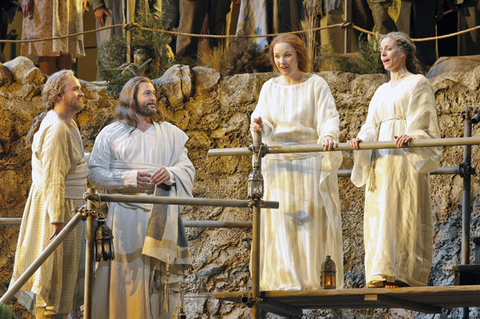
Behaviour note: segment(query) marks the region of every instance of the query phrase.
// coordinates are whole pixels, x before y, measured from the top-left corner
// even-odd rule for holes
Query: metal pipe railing
[[[252,228],[252,222],[248,221],[215,221],[193,220],[184,220],[183,222],[185,227],[224,228]],[[439,167],[436,171],[429,173],[432,175],[436,175],[459,174],[459,167]],[[4,218],[0,217],[0,225],[20,225],[23,218]],[[346,178],[350,176],[352,171],[350,168],[345,170],[337,170],[338,177],[342,177]],[[111,196],[118,196],[114,195],[101,194],[100,197],[102,201],[107,201]],[[121,197],[117,198],[115,197],[115,200],[121,199]],[[239,207],[245,207],[242,202],[242,206],[236,206]],[[151,195],[147,197],[151,199]],[[117,195],[120,196],[126,196],[124,195]],[[127,196],[133,196],[132,194]],[[139,198],[136,195],[135,198]]]
[[[99,201],[108,202],[119,202],[140,203],[163,204],[179,205],[200,206],[209,206],[232,207],[251,207],[251,201],[247,200],[214,199],[201,198],[167,197],[163,197],[143,195],[121,195],[99,194],[94,196],[98,196]],[[261,206],[263,208],[275,209],[279,207],[279,203],[274,201],[262,201]],[[95,198],[89,196],[88,199],[95,200]]]
[[[459,174],[460,170],[458,166],[456,167],[441,167],[434,171],[429,174],[431,175],[452,175]],[[348,170],[338,170],[337,173],[338,177],[349,177],[351,176],[352,170],[350,169],[346,169]]]
[[[0,225],[20,225],[22,220],[22,218],[0,218]]]
[[[412,140],[406,145],[402,146],[402,148],[430,147],[473,145],[480,145],[480,137],[466,137],[464,138],[448,138],[438,139]],[[315,152],[323,152],[323,146],[318,144],[307,144],[305,145],[277,146],[268,146],[266,149],[266,154],[273,153],[292,153]],[[245,148],[215,149],[210,149],[207,154],[212,156],[254,155],[252,149],[247,147]],[[358,145],[360,150],[387,149],[396,149],[397,147],[394,141],[382,141],[378,142],[362,142]],[[353,149],[346,143],[339,143],[339,145],[331,151],[352,151]]]
[[[252,221],[233,221],[211,220],[183,220],[184,227],[217,228],[252,228]],[[20,225],[22,220],[21,218],[0,218],[0,225]],[[9,220],[6,222],[3,220]]]
[[[43,263],[55,250],[63,241],[77,225],[82,219],[82,214],[77,212],[72,218],[65,226],[62,230],[51,242],[46,248],[15,282],[0,299],[0,303],[8,304],[14,296],[23,286],[28,280]]]
[[[188,227],[211,228],[251,228],[252,226],[252,222],[250,221],[212,221],[192,220],[183,220],[183,223],[184,227]]]

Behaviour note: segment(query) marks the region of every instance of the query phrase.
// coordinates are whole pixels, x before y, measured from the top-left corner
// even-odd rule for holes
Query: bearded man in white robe
[[[98,263],[93,291],[93,318],[111,319],[134,318],[170,318],[179,304],[179,282],[182,278],[184,269],[191,264],[191,258],[178,206],[125,203],[110,203],[107,224],[112,229],[115,254],[112,261]],[[151,117],[157,112],[155,90],[151,81],[143,77],[135,77],[127,82],[121,92],[117,110],[118,120],[104,128],[97,136],[89,165],[90,170],[89,177],[94,184],[114,194],[135,195],[186,196],[190,197],[195,176],[195,170],[187,155],[185,144],[188,139],[187,135],[177,127],[166,122],[154,122]]]
[[[27,138],[32,144],[32,184],[21,224],[12,279],[10,285],[12,286],[70,220],[73,216],[72,209],[82,205],[87,182],[87,167],[81,137],[73,116],[83,109],[81,85],[70,70],[55,72],[47,81],[42,92],[42,97],[48,108],[36,118]],[[83,221],[75,229],[42,265],[21,289],[17,295],[18,301],[39,318],[64,318],[63,314],[74,311],[75,288],[80,261],[82,242],[84,232]],[[77,291],[83,289],[82,285]]]

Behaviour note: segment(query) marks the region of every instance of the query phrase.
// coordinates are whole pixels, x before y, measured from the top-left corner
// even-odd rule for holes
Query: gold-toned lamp
[[[336,287],[336,267],[334,262],[328,254],[323,262],[322,261],[321,268],[321,288],[324,289],[335,289]]]

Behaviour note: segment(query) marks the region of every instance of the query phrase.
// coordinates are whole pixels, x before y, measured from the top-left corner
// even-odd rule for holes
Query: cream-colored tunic
[[[83,32],[83,25],[82,0],[34,0],[33,18],[23,17],[22,39],[37,39],[54,37]],[[83,35],[51,41],[46,41],[27,43],[22,44],[21,54],[32,58],[42,56],[58,56],[61,54],[71,54],[75,57],[81,57],[85,56]]]
[[[32,145],[32,184],[21,224],[11,285],[15,282],[18,278],[42,252],[50,242],[49,238],[53,232],[52,222],[62,222],[67,223],[73,216],[71,210],[76,207],[80,207],[83,203],[82,197],[86,189],[86,181],[87,173],[83,147],[78,129],[71,130],[61,119],[56,112],[52,110],[47,113],[34,137]],[[21,293],[17,295],[20,302],[32,312],[35,305],[40,308],[46,307],[45,314],[66,313],[73,311],[74,292],[80,260],[80,256],[84,231],[84,223],[80,222],[75,229],[27,282],[21,289],[35,293],[36,300],[29,298],[27,294]]]
[[[441,148],[414,148],[410,149],[387,149],[375,151],[375,160],[372,161],[371,151],[355,151],[355,162],[351,179],[356,186],[366,186],[364,228],[366,281],[368,286],[380,286],[384,281],[393,282],[397,280],[413,286],[426,285],[431,266],[433,250],[433,230],[429,186],[429,173],[438,167],[441,155]],[[366,122],[357,136],[365,142],[378,141],[394,141],[394,137],[405,133],[415,139],[425,139],[440,138],[435,106],[435,98],[429,81],[423,75],[410,75],[393,88],[389,82],[379,87],[371,101]]]
[[[146,236],[151,204],[110,203],[107,224],[113,230],[115,255],[114,260],[98,263],[93,292],[93,318],[112,319],[149,318],[170,318],[179,300],[178,289],[172,288],[169,296],[165,296],[159,273],[155,271],[156,259],[142,253]],[[94,184],[107,190],[111,193],[131,195],[137,193],[152,194],[153,184],[143,189],[137,188],[137,171],[147,172],[151,174],[161,167],[165,167],[172,178],[171,182],[178,187],[182,184],[192,184],[195,174],[193,166],[187,155],[187,150],[184,145],[188,138],[180,129],[166,122],[158,124],[162,126],[163,135],[159,137],[154,125],[144,132],[130,127],[120,122],[115,122],[102,130],[96,139],[89,164],[89,178]],[[179,170],[190,173],[189,181],[182,180]],[[160,148],[160,156],[155,152]],[[170,154],[180,154],[179,158]],[[169,306],[167,310],[165,299]]]
[[[268,154],[265,158],[262,173],[265,179],[265,200],[280,201],[279,209],[262,209],[261,228],[260,290],[308,290],[320,288],[320,265],[327,255],[331,256],[337,266],[337,287],[343,287],[343,257],[341,217],[337,178],[337,170],[342,161],[341,152],[320,152],[318,153]],[[284,145],[317,144],[328,134],[338,141],[339,133],[339,118],[332,95],[326,82],[317,75],[311,75],[309,79],[300,84],[285,86],[276,84],[274,79],[267,81],[262,88],[258,102],[252,118],[262,117],[263,121],[264,141],[267,145]]]

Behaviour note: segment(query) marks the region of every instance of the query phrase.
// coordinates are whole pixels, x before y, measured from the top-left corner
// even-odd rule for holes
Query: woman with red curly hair
[[[260,290],[311,290],[320,288],[320,266],[326,256],[330,255],[337,267],[337,287],[343,286],[343,258],[340,207],[338,192],[337,170],[342,160],[340,152],[322,152],[314,153],[268,154],[264,160],[265,199],[279,201],[280,205],[279,210],[262,210],[261,235]],[[252,115],[251,130],[255,132],[262,132],[264,141],[270,146],[277,146],[321,143],[327,151],[336,146],[339,136],[339,117],[332,94],[325,80],[314,74],[306,73],[308,58],[305,46],[297,36],[291,34],[279,35],[272,41],[269,52],[272,63],[281,75],[271,79],[263,85],[256,108]]]

